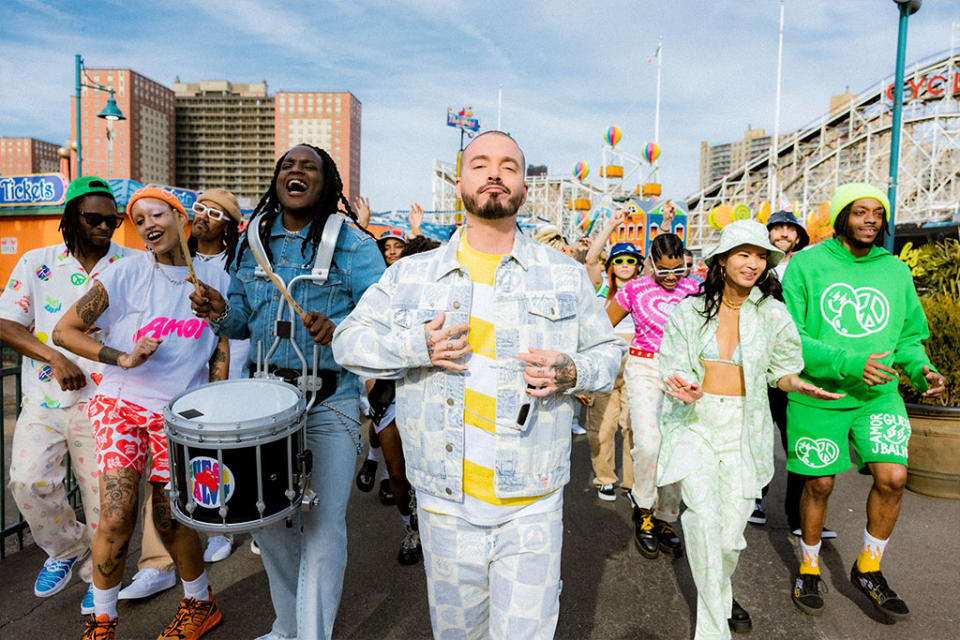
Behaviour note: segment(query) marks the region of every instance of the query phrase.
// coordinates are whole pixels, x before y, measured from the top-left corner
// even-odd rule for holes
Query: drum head
[[[210,383],[184,392],[173,398],[164,411],[167,430],[171,438],[190,444],[216,442],[247,442],[261,435],[276,435],[286,427],[295,425],[305,408],[305,400],[301,391],[288,383],[276,380],[252,379],[239,379]]]

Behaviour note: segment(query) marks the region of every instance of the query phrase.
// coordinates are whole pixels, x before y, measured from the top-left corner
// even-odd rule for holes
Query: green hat
[[[74,199],[87,195],[94,194],[102,194],[116,200],[115,196],[106,180],[95,176],[86,176],[75,179],[71,182],[66,190],[65,201],[65,205],[70,203]]]
[[[715,258],[740,245],[751,245],[767,250],[768,254],[767,259],[768,264],[772,269],[785,257],[785,253],[770,243],[767,228],[762,224],[753,220],[738,220],[729,224],[722,229],[718,243],[704,254],[703,260],[709,266]]]
[[[854,182],[845,184],[838,186],[830,203],[830,222],[832,226],[840,212],[848,205],[862,198],[872,198],[880,202],[884,208],[887,221],[889,222],[890,216],[890,206],[888,198],[886,194],[875,186],[865,183]]]

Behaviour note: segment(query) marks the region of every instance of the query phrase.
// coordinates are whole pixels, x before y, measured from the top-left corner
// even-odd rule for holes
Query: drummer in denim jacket
[[[516,227],[516,213],[526,196],[523,153],[509,135],[493,131],[478,135],[464,151],[463,173],[456,186],[467,212],[466,225],[442,248],[402,259],[390,267],[336,331],[333,351],[341,365],[365,377],[397,379],[397,425],[401,432],[408,479],[416,490],[431,620],[435,637],[552,638],[559,608],[562,525],[562,490],[570,475],[571,424],[576,405],[572,394],[611,390],[627,345],[616,337],[583,266],[554,249],[524,236]]]
[[[254,533],[267,572],[276,619],[267,638],[330,638],[341,595],[347,553],[345,514],[359,442],[358,381],[355,375],[339,367],[328,348],[335,328],[354,307],[368,287],[379,279],[386,266],[373,238],[352,225],[343,224],[325,284],[299,283],[290,292],[307,313],[302,326],[293,326],[295,342],[312,367],[313,345],[319,342],[319,365],[323,387],[307,421],[307,445],[313,451],[312,483],[321,503],[308,511],[301,512],[295,527],[286,527],[283,522]],[[272,269],[285,283],[312,270],[327,216],[345,214],[354,221],[356,217],[342,192],[342,183],[334,161],[321,149],[303,144],[292,148],[278,160],[270,187],[258,204],[253,216],[265,212],[258,231]],[[205,297],[191,295],[197,315],[207,318],[218,333],[236,339],[251,338],[250,360],[256,364],[259,350],[265,356],[274,340],[273,328],[279,305],[287,306],[280,293],[267,278],[255,277],[256,259],[242,238],[231,277],[227,304],[216,292],[204,290]],[[289,340],[281,340],[269,363],[293,383],[302,366]]]

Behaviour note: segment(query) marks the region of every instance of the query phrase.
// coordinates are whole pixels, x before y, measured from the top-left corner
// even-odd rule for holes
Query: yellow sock
[[[819,558],[819,553],[822,543],[820,542],[812,546],[806,545],[801,538],[800,544],[801,550],[801,557],[800,574],[820,575]]]
[[[857,558],[857,568],[859,572],[864,573],[875,572],[880,570],[880,562],[887,540],[879,540],[870,535],[865,528],[863,542],[861,551]]]

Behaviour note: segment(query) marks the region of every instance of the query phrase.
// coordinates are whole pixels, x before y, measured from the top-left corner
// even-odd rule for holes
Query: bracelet
[[[229,301],[225,301],[225,306],[223,311],[215,318],[210,319],[211,324],[219,324],[223,322],[229,314],[231,307]]]

